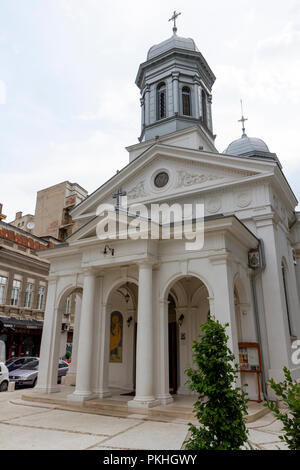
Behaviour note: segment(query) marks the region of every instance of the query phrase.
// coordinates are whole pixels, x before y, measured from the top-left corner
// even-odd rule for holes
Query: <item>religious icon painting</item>
[[[119,312],[116,311],[111,314],[110,321],[110,363],[122,363],[123,343],[123,315]]]

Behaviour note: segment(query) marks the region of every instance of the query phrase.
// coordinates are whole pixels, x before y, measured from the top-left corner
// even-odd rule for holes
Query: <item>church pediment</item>
[[[165,201],[174,197],[178,198],[205,191],[215,188],[220,188],[231,183],[245,181],[250,181],[258,177],[272,173],[274,169],[274,164],[238,158],[203,152],[172,146],[157,144],[148,149],[140,156],[124,168],[72,211],[73,218],[86,219],[95,215],[98,206],[102,203],[114,203],[113,195],[120,187],[126,192],[128,204],[138,202]],[[156,182],[161,177],[160,183]]]

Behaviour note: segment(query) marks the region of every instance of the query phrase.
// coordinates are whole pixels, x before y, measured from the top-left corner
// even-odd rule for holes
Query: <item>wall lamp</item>
[[[184,320],[184,316],[185,315],[181,314],[178,320],[178,323],[181,328],[182,325]]]
[[[115,252],[114,248],[111,248],[107,245],[106,244],[103,252],[105,255],[109,253],[110,252],[112,256],[114,256],[114,252]]]
[[[130,327],[132,320],[133,322],[133,317],[131,316],[127,319],[127,323],[128,327]]]

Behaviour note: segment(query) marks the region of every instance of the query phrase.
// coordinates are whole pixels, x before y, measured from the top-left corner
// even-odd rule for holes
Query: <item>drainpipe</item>
[[[256,281],[258,277],[264,270],[266,266],[265,255],[264,243],[262,239],[259,239],[259,246],[261,258],[261,266],[253,274],[251,278],[252,294],[253,294],[254,308],[256,327],[257,332],[258,342],[260,346],[262,365],[262,388],[263,394],[265,401],[272,401],[278,403],[278,400],[272,398],[267,395],[266,384],[266,379],[264,363],[263,354],[262,344],[261,331],[259,317],[259,310],[258,305],[257,294]]]

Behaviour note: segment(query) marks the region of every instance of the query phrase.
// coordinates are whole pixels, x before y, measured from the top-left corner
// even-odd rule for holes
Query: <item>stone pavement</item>
[[[86,449],[95,450],[141,449],[174,450],[181,449],[188,433],[188,425],[183,422],[174,422],[146,421],[140,417],[131,417],[123,418],[55,409],[51,404],[27,404],[20,399],[24,391],[19,390],[12,392],[0,393],[0,450],[33,449],[48,450],[81,450]],[[279,423],[269,413],[257,421],[247,424],[250,434],[250,442],[255,449],[285,449],[278,436],[281,428]]]

